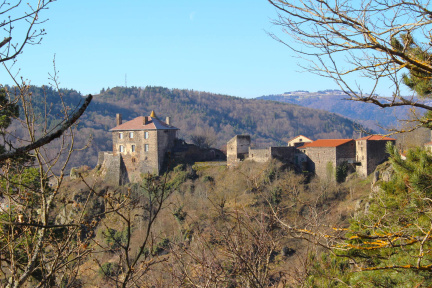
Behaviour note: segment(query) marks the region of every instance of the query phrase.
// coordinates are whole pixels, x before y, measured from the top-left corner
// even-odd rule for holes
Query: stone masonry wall
[[[309,159],[307,167],[310,172],[315,173],[318,177],[323,179],[327,178],[328,171],[328,163],[330,162],[334,170],[336,166],[336,147],[308,147],[305,152]]]
[[[362,177],[366,177],[373,172],[374,172],[377,166],[387,160],[389,155],[386,152],[386,143],[389,141],[375,140],[361,140],[356,142],[356,158],[357,162],[360,162],[360,166],[357,166],[356,169],[357,173]],[[394,143],[396,141],[390,141]]]
[[[122,185],[130,181],[123,161],[121,155],[114,155],[110,153],[106,152],[102,152],[103,154],[103,162],[101,166],[101,170],[103,174],[105,181],[106,182],[113,185]]]
[[[336,165],[340,165],[344,162],[352,162],[355,160],[356,156],[356,144],[354,140],[352,140],[348,142],[337,147],[336,148]]]
[[[176,137],[176,130],[158,130],[157,134],[158,148],[158,171],[159,173],[162,168],[165,160],[171,160],[169,159],[165,159],[168,151],[171,151],[174,146],[175,141]]]
[[[361,164],[358,166],[356,166],[356,172],[357,172],[359,176],[364,178],[368,175],[367,170],[368,172],[367,165],[367,141],[365,140],[358,140],[360,141],[356,141],[356,162],[358,162]]]
[[[389,155],[386,151],[386,143],[389,141],[366,141],[368,142],[367,147],[367,162],[368,160],[367,167],[367,175],[368,175],[375,171],[376,167],[388,159]],[[395,142],[396,141],[391,141],[394,146]]]
[[[270,148],[264,149],[255,149],[249,148],[249,153],[248,160],[254,161],[257,162],[264,162],[268,161],[271,157],[271,153]]]
[[[279,160],[285,163],[294,163],[295,161],[295,155],[297,150],[296,147],[270,147],[270,151],[271,157]]]
[[[242,161],[249,152],[250,143],[251,143],[249,135],[237,135],[228,141],[227,146],[227,166],[236,165],[234,164],[238,163],[241,159]]]
[[[157,130],[149,130],[147,131],[131,131],[113,132],[113,155],[121,155],[128,175],[131,182],[138,182],[141,178],[141,174],[148,173],[153,173],[158,174],[160,169],[159,162],[158,135]],[[123,145],[123,152],[120,153],[120,145]],[[145,132],[148,132],[148,138],[145,140]],[[132,153],[132,145],[135,145],[135,151]],[[145,145],[148,145],[148,151],[145,151]],[[123,133],[123,138],[119,137],[120,133]],[[129,134],[133,132],[133,135]]]

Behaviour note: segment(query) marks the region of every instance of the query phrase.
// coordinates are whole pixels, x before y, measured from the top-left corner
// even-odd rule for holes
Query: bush
[[[117,263],[113,263],[109,262],[110,263],[105,263],[101,265],[99,270],[99,274],[105,277],[111,277],[116,276],[120,274],[120,267]]]

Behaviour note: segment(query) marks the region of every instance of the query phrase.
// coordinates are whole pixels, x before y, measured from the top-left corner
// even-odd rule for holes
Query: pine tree
[[[308,280],[310,285],[314,287],[344,287],[348,286],[359,287],[430,287],[432,279],[432,156],[430,152],[420,148],[410,150],[406,156],[406,160],[402,160],[397,148],[389,144],[387,150],[391,156],[390,161],[394,171],[391,181],[381,183],[380,189],[373,191],[369,200],[369,209],[363,213],[352,218],[349,229],[340,242],[332,246],[332,254],[326,254],[314,264],[312,276]]]

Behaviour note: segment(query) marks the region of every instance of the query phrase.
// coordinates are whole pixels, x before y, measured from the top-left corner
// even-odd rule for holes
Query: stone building
[[[336,168],[344,162],[350,163],[354,163],[356,155],[356,148],[354,139],[322,139],[309,143],[308,143],[298,148],[300,150],[308,157],[307,166],[307,170],[315,174],[320,178],[324,179],[329,178],[334,179]]]
[[[237,163],[243,160],[248,156],[249,152],[249,146],[250,148],[251,140],[250,135],[237,135],[230,139],[227,143],[227,166],[235,165]]]
[[[237,135],[229,140],[227,144],[227,166],[232,166],[244,160],[259,162],[266,162],[272,159],[277,159],[285,163],[294,163],[295,156],[297,149],[294,147],[269,147],[264,149],[260,149],[250,148],[251,140],[249,135]]]
[[[286,146],[295,147],[300,147],[304,145],[305,143],[309,143],[313,142],[313,140],[307,137],[302,135],[299,135],[293,138],[288,141],[288,145]]]
[[[174,147],[178,128],[171,125],[169,116],[164,123],[156,115],[153,110],[150,116],[141,116],[129,121],[122,123],[121,113],[116,115],[116,127],[111,129],[113,140],[113,153],[103,152],[99,154],[98,164],[103,166],[107,173],[105,178],[119,184],[123,184],[127,182],[139,182],[143,173],[152,173],[158,175],[161,171],[166,160],[167,154]]]
[[[396,139],[391,138],[378,135],[370,135],[356,140],[356,170],[359,176],[365,177],[375,171],[376,167],[380,164],[387,160],[389,156],[386,152],[386,146],[388,141],[392,142],[395,146]]]

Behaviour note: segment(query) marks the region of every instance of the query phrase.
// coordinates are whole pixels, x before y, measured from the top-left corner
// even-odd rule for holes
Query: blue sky
[[[217,1],[203,0],[125,0],[121,1],[103,0],[86,1],[80,0],[58,0],[42,15],[50,19],[43,25],[47,32],[41,45],[27,46],[23,54],[19,56],[15,69],[20,68],[20,75],[35,85],[48,84],[48,73],[53,72],[52,61],[55,53],[57,69],[60,77],[61,87],[75,89],[83,93],[97,93],[103,88],[125,85],[125,75],[127,75],[127,86],[162,86],[170,88],[184,88],[249,98],[265,95],[282,93],[286,91],[305,90],[313,91],[338,88],[331,80],[302,72],[297,65],[299,61],[288,48],[272,39],[266,32],[280,33],[280,27],[274,26],[270,20],[276,17],[276,10],[265,0],[221,0]],[[4,83],[11,83],[4,71],[0,71],[0,76]]]

